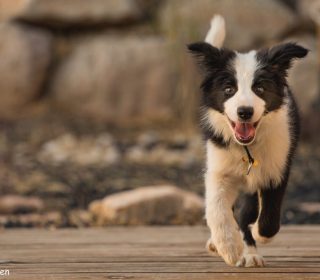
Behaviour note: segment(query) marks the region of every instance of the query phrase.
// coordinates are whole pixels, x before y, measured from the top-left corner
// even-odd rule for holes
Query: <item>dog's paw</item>
[[[212,238],[209,238],[206,244],[206,249],[210,255],[215,255],[213,256],[217,255],[217,250],[211,239]]]
[[[251,232],[254,239],[258,242],[264,244],[268,243],[272,241],[273,237],[270,238],[266,237],[260,235],[259,230],[258,223],[256,222],[251,228]]]
[[[232,239],[228,240],[224,240],[221,242],[215,243],[218,254],[221,256],[228,265],[235,266],[241,257],[243,253],[244,247],[243,242],[239,233],[238,231],[237,234],[234,234]]]
[[[228,265],[235,266],[241,256],[243,249],[243,247],[242,246],[238,246],[234,244],[229,244],[229,245],[220,247],[218,252],[219,254],[224,260]]]
[[[256,253],[245,253],[236,264],[237,267],[264,267],[265,265],[265,263],[264,258],[260,255]]]

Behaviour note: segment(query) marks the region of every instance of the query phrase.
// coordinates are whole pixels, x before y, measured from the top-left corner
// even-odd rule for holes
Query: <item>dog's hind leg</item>
[[[244,252],[241,258],[237,263],[237,266],[253,267],[260,266],[264,266],[264,262],[263,257],[258,254],[256,247],[255,241],[250,230],[249,225],[254,223],[257,220],[259,211],[258,198],[257,193],[252,194],[243,194],[238,198],[235,213],[234,213],[239,226],[242,233],[245,244]]]

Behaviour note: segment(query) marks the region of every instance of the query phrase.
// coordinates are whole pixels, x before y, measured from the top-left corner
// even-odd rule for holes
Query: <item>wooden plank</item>
[[[287,273],[291,272],[300,273],[320,273],[319,263],[313,262],[296,263],[280,261],[275,262],[271,259],[267,259],[268,267],[260,268],[245,268],[229,267],[223,263],[207,261],[208,262],[168,262],[141,262],[137,263],[127,262],[116,263],[112,262],[106,263],[68,263],[66,266],[66,263],[42,263],[40,268],[38,264],[12,264],[6,265],[6,269],[11,269],[16,272],[29,273],[35,273],[39,271],[43,273],[65,272],[68,273],[83,272],[94,273],[92,272],[101,273],[152,273],[204,273],[223,273],[227,271],[237,273],[250,272],[271,273]]]
[[[282,273],[284,274],[272,273],[265,274],[257,273],[241,273],[243,274],[233,273],[214,274],[206,273],[161,273],[157,274],[151,273],[121,273],[117,274],[113,273],[92,273],[60,274],[59,273],[52,275],[42,276],[38,274],[33,274],[21,275],[13,274],[7,279],[24,280],[28,280],[32,279],[41,280],[97,280],[116,279],[127,280],[127,279],[134,280],[217,280],[215,279],[224,280],[293,280],[319,280],[319,275],[311,273],[302,275],[298,273],[296,274]]]
[[[207,228],[202,226],[194,227],[172,227],[128,227],[130,228],[116,227],[77,229],[45,230],[46,229],[18,229],[12,230],[8,229],[0,231],[0,245],[11,244],[38,244],[44,242],[54,242],[57,244],[72,244],[80,242],[95,244],[100,243],[109,244],[107,243],[124,242],[126,239],[134,242],[145,243],[157,241],[161,243],[171,241],[174,243],[185,243],[187,239],[190,242],[196,242],[210,235]],[[320,234],[320,226],[305,226],[301,227],[293,226],[283,226],[280,233],[275,240],[287,240],[288,238],[297,240],[311,244],[315,240],[311,240],[307,237],[313,237]],[[304,233],[301,239],[299,233]],[[320,243],[320,240],[315,241]]]
[[[320,227],[314,226],[284,227],[274,242],[266,246],[261,247],[260,251],[266,258],[268,266],[264,268],[235,268],[225,265],[221,258],[208,256],[204,249],[204,245],[209,233],[206,227],[117,227],[91,229],[67,229],[51,231],[38,229],[25,230],[5,230],[0,233],[0,246],[1,268],[10,270],[10,279],[200,279],[260,279],[320,279]]]

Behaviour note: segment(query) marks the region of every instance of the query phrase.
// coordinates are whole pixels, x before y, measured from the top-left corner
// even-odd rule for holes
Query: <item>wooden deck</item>
[[[204,248],[208,235],[208,230],[204,227],[153,227],[86,229],[41,230],[35,229],[25,230],[4,230],[0,232],[0,270],[8,269],[11,276],[0,276],[0,279],[38,279],[63,280],[76,279],[159,279],[244,279],[248,280],[279,279],[320,279],[320,227],[306,226],[284,227],[272,244],[260,247],[260,252],[266,257],[267,267],[254,269],[250,268],[235,268],[229,267],[218,257],[209,257]]]

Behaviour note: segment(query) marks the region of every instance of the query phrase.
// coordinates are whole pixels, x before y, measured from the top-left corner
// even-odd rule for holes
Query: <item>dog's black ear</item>
[[[286,43],[284,44],[278,45],[269,49],[267,52],[267,60],[269,64],[271,64],[274,69],[285,71],[291,67],[292,61],[296,59],[305,57],[308,53],[309,51],[305,48],[295,43]]]
[[[203,42],[198,42],[187,45],[188,50],[196,57],[197,61],[201,68],[205,71],[213,71],[219,64],[221,60],[222,53],[223,51],[207,43]]]

